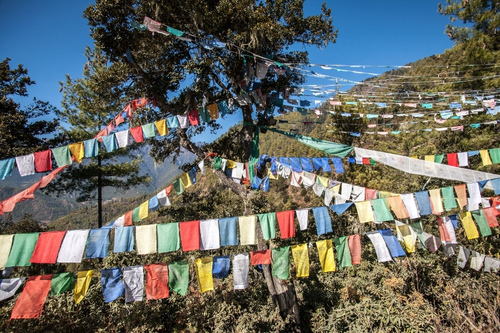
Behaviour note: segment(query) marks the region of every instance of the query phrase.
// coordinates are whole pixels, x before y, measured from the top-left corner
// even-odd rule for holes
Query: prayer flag
[[[482,237],[490,236],[492,233],[483,211],[482,209],[478,209],[480,210],[475,210],[470,212],[474,219],[478,227]]]
[[[477,229],[472,219],[472,215],[468,210],[467,212],[463,212],[459,213],[459,216],[466,233],[468,239],[475,239],[479,237],[479,234]]]
[[[331,218],[328,211],[328,208],[324,206],[320,207],[318,207],[312,208],[316,223],[317,230],[317,234],[318,236],[326,233],[330,233],[333,232]]]
[[[164,119],[160,119],[162,120],[157,121],[154,123],[157,130],[160,136],[164,136],[168,134],[168,129],[166,125],[166,120]]]
[[[72,164],[70,151],[68,146],[53,148],[52,153],[56,161],[58,167],[69,165]]]
[[[371,202],[373,209],[374,210],[377,223],[381,222],[390,221],[394,220],[394,219],[388,208],[386,204],[385,198],[381,198],[379,199],[372,199]]]
[[[434,190],[429,190],[430,200],[432,205],[432,209],[434,214],[440,214],[444,212],[444,210],[441,198],[441,190],[439,189],[432,189]]]
[[[139,220],[141,220],[147,218],[149,213],[149,201],[144,201],[139,207]]]
[[[14,295],[22,284],[25,279],[23,276],[22,278],[0,279],[0,301],[2,301],[11,297],[14,296]]]
[[[52,157],[51,151],[49,148],[48,150],[37,152],[34,153],[34,163],[36,171],[40,173],[41,172],[51,171],[52,169],[52,162],[51,155]]]
[[[101,282],[104,299],[104,302],[107,303],[111,302],[123,295],[125,289],[121,279],[122,274],[121,272],[121,268],[112,268],[108,269],[101,269]]]
[[[238,217],[231,217],[229,218],[225,218],[219,219],[219,224],[220,240],[221,246],[229,246],[238,245],[237,226]]]
[[[211,250],[220,248],[219,229],[219,224],[217,219],[211,219],[209,220],[200,221],[199,227],[200,229],[200,250]]]
[[[83,299],[87,292],[89,288],[93,271],[92,270],[89,270],[85,271],[78,271],[77,275],[74,292],[74,299],[76,304],[79,304]]]
[[[189,263],[186,261],[182,261],[178,262],[173,262],[168,264],[168,271],[169,277],[168,284],[170,289],[178,293],[183,296],[185,296],[187,292],[189,281]]]
[[[174,223],[157,224],[158,248],[158,253],[163,253],[176,251],[180,249],[179,223],[178,222]]]
[[[377,231],[373,231],[371,232],[367,232],[366,234],[369,238],[373,245],[374,245],[377,256],[379,262],[383,262],[392,261],[392,258],[390,254],[386,244],[381,234]]]
[[[458,154],[456,153],[450,153],[452,154],[447,154],[448,165],[456,167],[459,167],[458,158]]]
[[[286,246],[280,248],[272,249],[272,271],[273,276],[277,277],[278,279],[285,280],[289,279],[290,275],[290,271],[289,266],[290,266],[289,255],[290,246]]]
[[[442,193],[444,202],[444,206],[445,210],[449,211],[450,210],[457,207],[456,202],[454,195],[453,188],[452,186],[448,186],[450,187],[445,187],[441,188]]]
[[[307,244],[300,244],[291,246],[293,259],[295,264],[296,272],[297,277],[309,277],[309,258]]]
[[[334,241],[340,268],[353,266],[352,265],[352,260],[350,250],[348,244],[347,238],[348,237],[344,236],[342,237],[334,238],[333,241]]]
[[[355,235],[351,235],[347,236],[348,245],[351,257],[351,259],[352,265],[359,264],[361,264],[361,243],[359,234],[353,234]]]
[[[371,201],[366,200],[368,201],[365,201],[355,202],[355,204],[359,220],[360,223],[373,222],[374,220],[373,213],[371,205]]]
[[[230,261],[229,256],[217,256],[213,258],[213,263],[212,274],[213,274],[215,278],[219,279],[227,277],[229,273],[230,263]]]
[[[155,129],[155,124],[153,123],[147,123],[149,124],[142,125],[142,131],[144,135],[145,138],[150,138],[155,136],[155,132],[154,127]]]
[[[326,240],[321,240],[316,242],[316,244],[318,251],[319,258],[323,273],[331,272],[335,271],[335,262],[334,258],[332,240],[328,239]]]
[[[60,247],[66,231],[55,231],[51,232],[42,232],[39,237],[30,260],[31,263],[36,263],[55,264],[56,262]]]
[[[382,229],[377,231],[380,233],[384,240],[387,246],[388,247],[392,257],[404,256],[406,255],[400,244],[397,239],[393,234],[391,230],[392,229],[386,228],[388,229]]]
[[[483,166],[491,165],[492,163],[491,159],[490,158],[488,150],[484,149],[486,150],[479,150],[479,151]]]
[[[354,202],[348,202],[344,203],[335,205],[331,205],[330,208],[332,210],[338,215],[342,215],[353,203]]]
[[[111,152],[117,149],[118,148],[114,133],[112,133],[112,134],[104,136],[102,136],[102,141],[105,147],[107,152]],[[55,156],[55,152],[53,148],[53,153]],[[61,166],[59,164],[58,162],[58,166]],[[69,154],[69,150],[68,148],[68,152]]]
[[[462,185],[455,185],[454,188],[457,195],[457,199],[459,206],[460,209],[467,205],[467,201],[466,186],[465,184],[460,184]]]
[[[308,222],[308,216],[309,208],[305,208],[307,209],[303,209],[297,210],[295,211],[299,222],[300,228],[300,230],[307,230]]]
[[[16,302],[12,311],[10,319],[26,319],[37,318],[41,316],[46,298],[50,290],[52,277],[52,273],[48,275],[34,276],[29,277],[24,288]]]
[[[72,273],[66,272],[58,274],[54,274],[51,283],[50,293],[56,296],[66,291],[74,289],[75,283],[75,279]]]
[[[291,237],[295,237],[295,224],[294,220],[295,212],[294,210],[289,210],[287,211],[277,212],[276,215],[278,222],[280,231],[281,239],[285,239]]]
[[[250,252],[251,266],[258,265],[267,264],[271,264],[271,250],[269,249],[267,250],[256,251]]]
[[[398,221],[396,221],[396,227],[399,233],[400,233],[404,243],[404,247],[407,253],[411,253],[415,252],[416,237],[417,236],[412,233],[412,230],[408,224],[404,224]]]
[[[490,227],[498,227],[499,225],[496,217],[500,215],[500,211],[495,207],[493,206],[491,207],[483,208],[483,212],[486,218],[487,222]]]
[[[240,236],[240,245],[253,245],[257,244],[256,233],[256,224],[257,216],[255,215],[248,216],[238,217]]]
[[[125,303],[136,301],[142,301],[143,297],[144,275],[143,266],[130,266],[123,268],[123,280],[125,295]]]
[[[274,212],[270,212],[272,213],[258,214],[258,217],[262,231],[263,236],[264,240],[274,239],[275,237],[275,233],[276,213]]]
[[[134,237],[134,226],[127,226],[125,227],[118,227],[113,230],[115,230],[114,245],[114,250],[113,248],[114,253],[127,252],[131,252],[134,248],[134,244],[135,240]]]
[[[29,233],[25,234],[15,234],[14,239],[10,253],[6,263],[5,262],[5,267],[31,266],[30,259],[39,237],[39,233]]]
[[[87,242],[87,246],[85,256],[86,259],[99,258],[103,258],[108,256],[108,252],[110,243],[109,236],[110,229],[106,228],[99,229],[93,229],[90,231],[90,235]]]
[[[82,259],[89,233],[89,230],[68,230],[65,235],[61,245],[57,259],[57,263],[80,263]]]
[[[77,142],[79,143],[74,143],[69,145],[68,147],[72,155],[78,163],[82,163],[81,162],[84,156],[85,151],[84,150],[83,142]]]
[[[157,252],[157,233],[156,235],[157,227],[155,223],[150,225],[144,225],[136,226],[135,230],[136,230],[136,237],[137,254],[140,255],[155,253]]]
[[[188,115],[188,118],[191,125],[192,126],[196,126],[200,125],[200,117],[199,113],[197,109],[192,109]]]
[[[162,263],[158,264],[154,264],[143,266],[147,273],[146,278],[146,299],[149,300],[168,298],[169,296],[169,272],[168,267],[166,263]]]
[[[414,193],[417,201],[420,212],[420,215],[428,215],[432,214],[432,210],[428,191],[422,191]]]
[[[233,288],[236,290],[244,289],[248,288],[248,284],[249,262],[249,257],[248,253],[238,254],[234,255],[233,260]]]
[[[493,148],[488,150],[491,158],[491,160],[493,164],[497,164],[500,163],[500,148]]]
[[[15,159],[14,157],[12,158],[0,160],[0,180],[4,180],[6,177],[11,176],[11,174],[15,164]]]
[[[390,207],[393,212],[395,213],[396,217],[401,219],[405,219],[409,218],[409,214],[408,211],[403,203],[402,199],[400,195],[396,195],[398,196],[393,196],[385,198],[386,202]],[[378,222],[378,218],[377,216],[377,220]]]
[[[183,222],[179,223],[179,227],[180,235],[182,246],[182,250],[186,252],[186,251],[199,250],[200,248],[200,221],[191,221],[187,222]]]
[[[144,142],[144,140],[142,128],[141,126],[137,126],[129,129],[130,133],[136,142],[139,143]]]
[[[0,270],[3,270],[7,261],[8,260],[12,245],[14,237],[14,235],[0,235]]]

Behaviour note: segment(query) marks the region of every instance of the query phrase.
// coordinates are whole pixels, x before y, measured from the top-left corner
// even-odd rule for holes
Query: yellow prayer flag
[[[277,180],[278,179],[278,175],[277,174],[275,175],[272,173],[270,169],[268,169],[268,175],[269,179]]]
[[[136,233],[136,240],[137,254],[141,255],[146,254],[157,253],[157,228],[155,223],[150,225],[143,225],[135,227]]]
[[[332,190],[335,194],[339,194],[341,186],[340,184],[338,185],[336,185],[329,189]]]
[[[325,177],[319,176],[317,178],[319,182],[323,187],[328,188],[329,186],[329,179]]]
[[[240,234],[240,245],[253,245],[257,244],[256,233],[256,227],[257,215],[252,215],[250,216],[246,216],[238,217],[239,230]]]
[[[434,163],[435,159],[435,155],[425,155],[424,159],[425,161]]]
[[[328,272],[332,272],[336,270],[332,242],[331,238],[326,240],[322,240],[315,242],[318,250],[319,259],[324,273]]]
[[[74,297],[75,303],[78,304],[82,301],[87,292],[89,288],[93,271],[91,270],[87,270],[89,271],[81,271],[77,272],[77,277],[75,282]]]
[[[162,120],[157,121],[154,123],[156,128],[159,133],[160,136],[164,136],[168,134],[168,129],[166,125],[166,119],[162,119]]]
[[[434,190],[429,190],[430,202],[431,200],[433,213],[443,213],[444,209],[441,196],[441,189],[432,189]]]
[[[300,244],[291,246],[293,259],[296,267],[296,277],[309,277],[309,260],[307,244]]]
[[[188,173],[184,173],[181,177],[181,181],[183,186],[183,188],[187,188],[193,185],[192,184],[191,178]]]
[[[227,159],[226,166],[226,168],[232,169],[236,167],[236,162],[231,160]]]
[[[148,217],[149,209],[149,201],[146,201],[142,203],[139,208],[139,218],[140,220],[144,219]]]
[[[466,233],[468,239],[474,239],[479,238],[479,234],[476,226],[473,221],[471,213],[468,211],[464,212],[459,213],[459,216]]]
[[[479,150],[480,155],[482,160],[483,166],[492,165],[492,160],[491,162],[490,156],[488,150]]]
[[[213,263],[213,257],[207,257],[195,259],[195,268],[198,280],[198,284],[200,289],[200,292],[203,293],[207,291],[214,290],[213,283],[212,271]]]
[[[215,120],[219,118],[219,112],[218,105],[216,104],[212,104],[207,106],[207,109],[212,120]]]
[[[416,238],[412,235],[410,227],[407,223],[403,225],[397,225],[397,228],[401,234],[402,235],[404,244],[403,244],[406,251],[406,252],[411,253],[415,252],[415,250]]]
[[[77,142],[79,143],[75,143],[71,144],[68,146],[71,153],[77,162],[80,163],[82,160],[84,156],[84,147],[83,142]]]
[[[10,252],[14,236],[15,235],[0,235],[0,270],[3,270],[8,259]]]
[[[371,201],[368,200],[366,201],[355,202],[356,209],[358,214],[359,221],[360,223],[373,222],[374,220],[373,211],[371,205]]]

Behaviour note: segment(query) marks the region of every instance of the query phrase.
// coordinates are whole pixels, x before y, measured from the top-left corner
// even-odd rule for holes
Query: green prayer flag
[[[453,186],[448,186],[450,187],[444,187],[441,189],[445,208],[446,212],[452,209],[457,207],[456,201],[454,195],[454,190]]]
[[[390,221],[394,220],[394,219],[388,208],[384,197],[379,199],[372,199],[371,202],[373,208],[375,213],[376,219],[377,222],[381,222]]]
[[[201,120],[205,123],[207,123],[211,121],[211,118],[207,108],[205,107],[201,107],[198,109]]]
[[[147,123],[149,124],[142,125],[142,130],[145,138],[150,138],[155,136],[155,124],[153,123]]]
[[[181,31],[168,26],[167,27],[167,32],[168,32],[174,35],[179,37],[183,36],[184,32]]]
[[[426,246],[425,245],[425,238],[423,234],[423,231],[421,222],[416,222],[409,225],[415,231],[423,249],[428,250]]]
[[[7,261],[5,267],[31,266],[30,260],[34,249],[39,237],[39,233],[26,233],[22,234],[15,234],[11,250]]]
[[[338,259],[340,264],[339,265],[340,268],[353,266],[352,265],[352,260],[349,247],[348,248],[347,236],[343,236],[343,237],[334,238],[335,247],[337,254]]]
[[[72,163],[71,158],[71,154],[69,148],[69,146],[63,146],[65,147],[60,147],[51,149],[55,159],[58,167],[69,165]]]
[[[179,223],[167,223],[163,224],[157,224],[158,250],[159,254],[160,253],[170,252],[179,250],[180,246]]]
[[[258,216],[262,231],[264,240],[267,240],[275,238],[276,212],[272,212],[270,213],[262,214],[258,214]]]
[[[491,148],[493,149],[489,149],[489,152],[491,160],[493,164],[497,164],[500,163],[500,148]]]
[[[279,279],[286,280],[290,278],[290,263],[289,254],[290,246],[286,246],[280,248],[272,249],[272,274]]]
[[[327,154],[342,157],[346,156],[352,151],[354,147],[338,143],[317,139],[312,138],[279,130],[273,128],[263,127],[264,128],[271,131],[285,135],[302,143],[306,145],[324,152]]]
[[[140,216],[140,206],[136,207],[135,207],[132,212],[132,220],[133,222],[137,222],[141,220],[139,216]]]
[[[478,209],[480,210],[471,211],[471,213],[478,227],[482,237],[489,236],[492,234],[491,228],[489,226],[483,211],[482,209]]]
[[[189,281],[189,265],[188,261],[181,261],[179,262],[173,262],[168,264],[169,282],[169,288],[183,296],[185,296],[187,292]]]
[[[442,163],[444,158],[444,154],[439,154],[441,155],[435,155],[434,158],[434,163],[440,163],[440,164]]]
[[[217,170],[221,169],[222,159],[222,158],[218,156],[214,158],[212,166],[213,166],[214,170]]]
[[[53,276],[51,283],[50,293],[56,296],[64,292],[75,289],[74,288],[75,283],[75,279],[72,273],[66,272],[65,273],[55,274]]]
[[[173,187],[177,195],[179,195],[183,193],[184,189],[182,183],[181,178],[179,178],[175,180],[173,184]]]
[[[251,184],[255,175],[255,165],[258,161],[258,158],[251,158],[252,159],[248,162],[248,166],[249,178]]]

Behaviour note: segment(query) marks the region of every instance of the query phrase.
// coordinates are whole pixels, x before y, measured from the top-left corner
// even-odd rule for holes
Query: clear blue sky
[[[348,1],[336,1],[326,1],[332,12],[334,27],[339,30],[337,42],[322,50],[315,48],[308,48],[311,63],[362,65],[403,65],[434,54],[442,53],[453,45],[444,32],[448,19],[437,13],[438,1],[426,0],[413,1],[395,0],[374,1],[370,0]],[[11,67],[23,64],[29,71],[29,76],[38,83],[29,89],[30,98],[34,97],[51,102],[55,106],[60,107],[59,81],[64,81],[66,73],[76,78],[81,76],[85,59],[83,52],[86,45],[92,45],[86,20],[82,17],[83,11],[90,2],[65,0],[36,1],[32,0],[0,0],[0,59],[11,58]],[[368,78],[364,75],[341,73],[315,68],[318,72],[357,81]],[[318,14],[322,1],[305,0],[306,14]],[[308,84],[330,84],[331,82],[311,78]],[[231,125],[238,120],[238,116],[224,121],[224,125]],[[213,140],[217,135],[204,135],[200,140]],[[359,69],[360,70],[382,72],[386,69]],[[348,90],[351,86],[345,85],[341,90]]]

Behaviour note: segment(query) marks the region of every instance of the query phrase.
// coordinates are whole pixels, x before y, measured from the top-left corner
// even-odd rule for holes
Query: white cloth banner
[[[57,263],[81,263],[86,243],[88,238],[89,230],[68,230],[65,235],[60,247],[59,253],[57,259]]]
[[[299,222],[300,228],[300,230],[307,230],[308,224],[308,218],[309,208],[304,209],[296,210],[296,215]]]
[[[234,290],[239,290],[248,288],[249,261],[249,256],[247,252],[246,253],[234,255],[233,260],[233,278]]]
[[[220,248],[219,229],[219,224],[218,219],[212,219],[200,221],[200,250],[207,250],[218,249]]]
[[[124,267],[123,272],[123,281],[125,289],[125,303],[136,301],[142,301],[143,299],[144,274],[143,270],[143,266],[132,266],[128,267]]]
[[[374,246],[378,259],[379,262],[383,262],[392,261],[392,258],[385,242],[381,234],[377,231],[372,231],[374,232],[367,232],[366,235],[367,235]]]
[[[355,147],[354,150],[357,157],[370,157],[379,163],[384,164],[405,172],[424,176],[459,181],[466,183],[473,183],[483,180],[499,178],[499,175],[472,170],[454,167],[444,164],[429,162],[404,156]],[[492,185],[488,182],[485,187],[489,189],[493,189]]]

